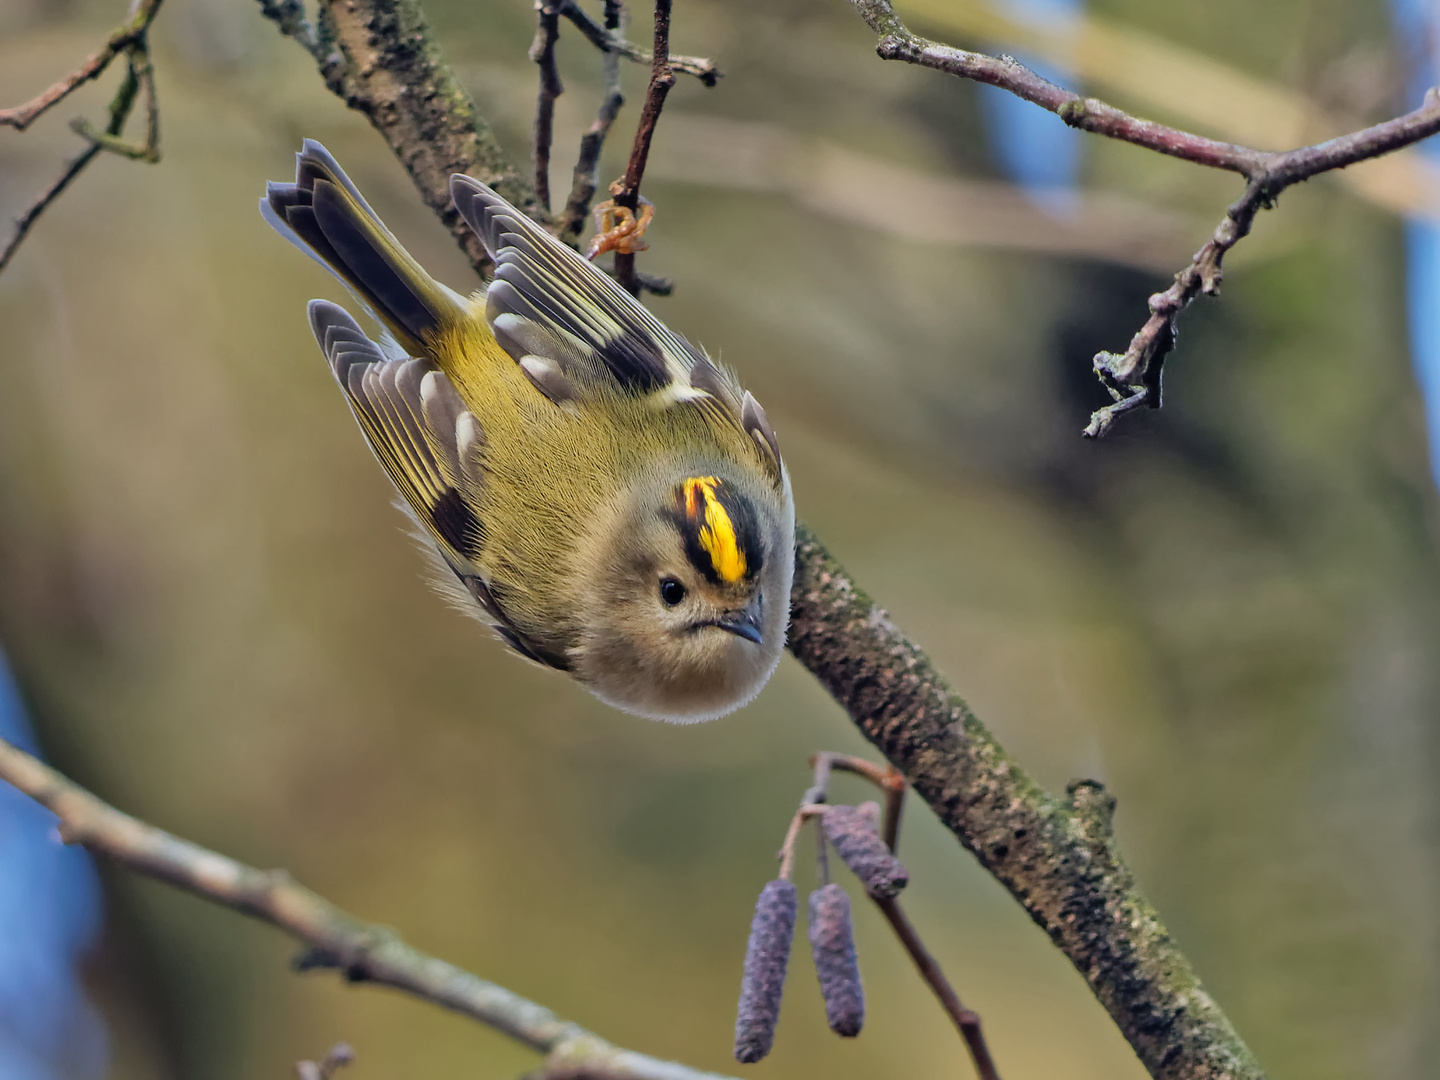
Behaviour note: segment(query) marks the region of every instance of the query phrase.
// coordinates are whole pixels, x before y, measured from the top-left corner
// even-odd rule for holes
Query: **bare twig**
[[[925,946],[912,924],[899,906],[898,900],[872,898],[892,927],[926,983],[931,989],[956,1027],[965,1043],[978,1077],[982,1080],[1000,1080],[983,1034],[979,1015],[964,1006],[935,959]]]
[[[0,126],[11,126],[22,131],[41,115],[81,86],[102,74],[116,57],[137,45],[143,46],[146,34],[163,0],[136,0],[125,22],[110,34],[104,46],[90,57],[78,68],[29,101],[19,106],[0,110]]]
[[[15,221],[15,229],[5,247],[0,252],[0,271],[4,270],[36,221],[53,202],[57,199],[100,151],[99,145],[92,145],[67,164],[59,177],[41,193]]]
[[[543,0],[534,0],[537,19],[536,35],[529,53],[530,59],[539,66],[539,84],[533,135],[534,184],[537,201],[547,214],[551,208],[549,172],[555,101],[564,91],[555,60],[555,50],[559,35],[559,13],[557,8]]]
[[[615,204],[634,213],[639,209],[639,189],[642,181],[655,128],[669,91],[675,82],[675,76],[669,62],[671,0],[656,0],[654,16],[654,45],[651,76],[628,163],[619,191],[615,193]],[[639,295],[642,285],[636,274],[633,254],[617,251],[614,258],[615,278],[633,295]]]
[[[599,183],[599,161],[605,140],[624,102],[620,79],[619,52],[607,48],[603,58],[605,89],[596,119],[582,137],[573,176],[572,189],[559,223],[558,238],[567,243],[575,243],[581,234]],[[613,32],[623,30],[625,10],[622,0],[605,0],[605,30]]]
[[[155,99],[153,74],[143,36],[129,46],[129,59],[126,76],[109,106],[110,118],[103,132],[96,132],[81,120],[71,126],[92,144],[68,163],[58,178],[42,192],[16,220],[14,231],[0,254],[0,273],[5,269],[37,220],[101,151],[110,151],[152,162],[159,160],[158,108]],[[148,117],[146,145],[137,148],[119,137],[132,111],[143,82],[145,89]]]
[[[783,880],[789,880],[793,871],[795,848],[804,822],[823,813],[823,806],[806,803],[797,810],[791,821],[777,857],[780,864],[777,876]]]
[[[1236,172],[1247,180],[1247,189],[1169,289],[1149,298],[1150,317],[1122,354],[1100,352],[1093,361],[1096,374],[1116,402],[1094,412],[1083,434],[1091,439],[1104,435],[1119,417],[1139,407],[1160,408],[1162,363],[1176,343],[1178,317],[1199,294],[1216,295],[1220,287],[1224,254],[1249,232],[1258,210],[1271,207],[1286,188],[1320,174],[1387,154],[1440,132],[1440,96],[1432,89],[1421,106],[1408,114],[1322,143],[1285,152],[1264,151],[1214,140],[1129,115],[1101,101],[1056,86],[1009,57],[996,57],[962,50],[913,34],[899,18],[888,0],[850,0],[867,24],[880,36],[876,49],[881,58],[899,60],[999,87],[1058,115],[1066,124],[1204,166]]]
[[[358,920],[295,881],[283,870],[261,871],[194,844],[122,813],[24,751],[0,738],[0,778],[57,814],[61,838],[150,876],[280,928],[309,947],[295,965],[301,970],[335,969],[352,982],[369,982],[398,989],[486,1024],[546,1056],[547,1068],[582,1068],[624,1080],[725,1080],[714,1075],[616,1047],[576,1024],[562,1020],[546,1008],[403,943],[392,931]]]
[[[560,5],[560,13],[570,20],[597,48],[608,54],[622,57],[641,64],[653,65],[653,56],[624,38],[617,23],[612,27],[608,17],[610,0],[607,0],[607,19],[603,29],[573,0],[564,0]],[[708,87],[713,87],[723,74],[712,60],[699,57],[669,55],[667,61],[672,71],[693,76]]]
[[[125,110],[127,116],[133,101],[134,85],[143,91],[146,105],[147,123],[145,141],[138,143],[123,139],[119,134],[124,118],[118,127],[114,122],[116,110],[112,108],[112,121],[105,131],[97,131],[86,119],[78,118],[71,123],[72,130],[102,150],[134,160],[156,163],[160,160],[159,112],[152,64],[143,42],[131,46],[129,50],[129,67],[125,88],[130,88]]]
[[[891,765],[878,765],[863,758],[831,752],[820,752],[810,757],[814,781],[802,798],[802,806],[794,819],[782,850],[782,877],[788,877],[788,863],[793,860],[793,846],[804,818],[821,814],[828,797],[828,784],[833,771],[843,771],[862,776],[878,787],[885,795],[882,835],[892,854],[896,851],[903,798],[907,786],[902,774]],[[956,1027],[966,1046],[979,1080],[1000,1080],[983,1034],[979,1015],[965,1006],[895,898],[872,896],[872,900],[890,924],[924,980]]]
[[[484,275],[492,265],[478,236],[463,223],[449,196],[449,176],[461,171],[485,181],[520,209],[538,216],[538,206],[532,186],[512,163],[432,39],[418,0],[317,0],[318,18],[313,29],[295,0],[260,0],[261,12],[310,53],[330,90],[368,118],[407,169],[427,204],[449,230],[478,273]]]

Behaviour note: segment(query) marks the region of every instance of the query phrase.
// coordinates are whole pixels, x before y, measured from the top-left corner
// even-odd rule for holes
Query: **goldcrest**
[[[276,230],[336,275],[385,331],[373,341],[343,308],[322,299],[309,303],[310,326],[372,450],[445,566],[443,585],[524,658],[569,674],[604,701],[635,714],[680,722],[704,721],[729,713],[755,698],[777,666],[784,644],[794,563],[794,510],[788,473],[764,410],[728,370],[667,328],[614,281],[483,184],[458,173],[450,179],[454,205],[496,262],[494,281],[467,298],[432,279],[401,246],[323,146],[307,139],[298,157],[295,183],[269,183],[260,211]]]

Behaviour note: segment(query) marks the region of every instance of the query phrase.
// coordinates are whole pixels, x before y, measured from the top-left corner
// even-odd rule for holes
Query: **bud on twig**
[[[879,834],[873,816],[861,807],[835,805],[825,809],[822,820],[825,835],[845,863],[862,883],[871,897],[877,899],[894,898],[908,883],[908,872],[890,851]]]
[[[854,944],[850,905],[846,892],[838,884],[830,883],[811,893],[809,903],[809,936],[829,1027],[840,1036],[854,1037],[860,1032],[864,1020],[865,1002]]]
[[[734,1053],[736,1060],[742,1063],[758,1062],[771,1052],[797,914],[797,891],[790,881],[781,879],[767,882],[758,899],[748,942],[737,1015]]]

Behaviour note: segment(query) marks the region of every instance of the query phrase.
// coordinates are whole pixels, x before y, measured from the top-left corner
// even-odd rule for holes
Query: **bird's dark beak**
[[[764,639],[761,628],[763,608],[761,595],[758,591],[756,596],[743,610],[727,612],[713,622],[720,628],[756,644],[763,644]]]

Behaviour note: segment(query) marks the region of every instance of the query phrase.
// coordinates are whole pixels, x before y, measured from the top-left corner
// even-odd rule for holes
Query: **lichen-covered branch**
[[[410,174],[425,201],[449,229],[479,274],[484,274],[491,264],[477,236],[463,224],[449,197],[448,176],[459,171],[483,180],[520,208],[542,220],[533,189],[503,151],[494,134],[446,62],[430,34],[424,14],[416,0],[319,0],[317,26],[310,26],[297,2],[261,0],[261,12],[314,56],[328,87],[350,106],[366,116]]]
[[[1320,174],[1390,153],[1440,132],[1440,97],[1432,89],[1420,107],[1405,115],[1322,143],[1285,152],[1264,151],[1213,140],[1130,115],[1101,101],[1058,87],[1009,57],[997,57],[963,50],[916,35],[901,21],[888,0],[850,0],[860,15],[879,36],[876,51],[881,57],[918,65],[1003,89],[1058,115],[1066,124],[1204,166],[1237,172],[1247,180],[1247,189],[1169,289],[1150,298],[1150,317],[1122,355],[1103,351],[1094,358],[1095,372],[1115,402],[1094,412],[1083,434],[1091,439],[1104,435],[1119,417],[1141,406],[1160,406],[1162,362],[1175,345],[1178,317],[1198,295],[1218,293],[1224,254],[1249,232],[1258,210],[1270,207],[1286,188]]]
[[[1153,1077],[1165,1080],[1260,1080],[1261,1070],[1136,886],[1110,831],[1114,800],[1093,782],[1072,783],[1068,801],[1057,800],[1034,783],[1010,758],[916,647],[860,589],[808,530],[799,527],[789,646],[791,653],[812,672],[947,827],[1016,898],[1083,975]]]
[[[0,778],[57,814],[61,838],[137,871],[276,926],[309,947],[296,963],[302,970],[334,969],[353,982],[369,982],[397,989],[485,1023],[546,1056],[546,1069],[583,1071],[620,1080],[726,1080],[720,1076],[615,1047],[593,1033],[508,990],[406,945],[391,930],[359,921],[279,870],[262,871],[192,843],[120,812],[27,753],[0,738]]]

